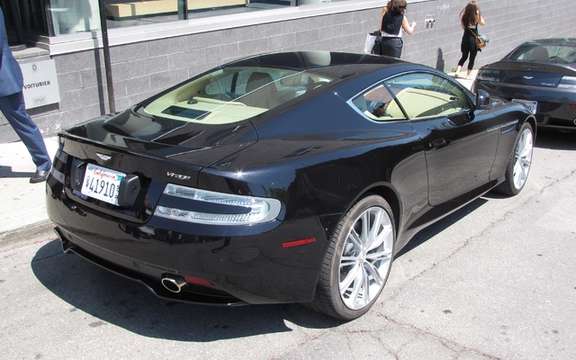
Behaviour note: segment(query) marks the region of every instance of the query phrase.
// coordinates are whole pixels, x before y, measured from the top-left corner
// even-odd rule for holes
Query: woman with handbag
[[[461,13],[461,24],[464,30],[461,45],[462,56],[457,66],[456,76],[458,76],[461,71],[464,64],[469,57],[467,76],[469,78],[472,70],[473,70],[475,61],[477,54],[485,45],[484,39],[480,35],[478,31],[478,25],[485,25],[485,20],[482,16],[479,8],[475,1],[471,1],[464,9]]]
[[[414,33],[416,25],[414,21],[411,25],[405,15],[407,4],[407,0],[390,0],[387,5],[383,8],[381,15],[382,15],[380,31],[380,37],[373,50],[374,54],[394,57],[399,58],[401,57],[403,47],[402,32],[404,32],[410,35]]]

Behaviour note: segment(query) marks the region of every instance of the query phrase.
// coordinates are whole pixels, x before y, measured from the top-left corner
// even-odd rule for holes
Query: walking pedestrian
[[[407,0],[390,0],[381,13],[381,24],[380,28],[381,32],[381,36],[374,49],[375,54],[400,58],[403,50],[403,44],[402,33],[404,32],[411,36],[414,32],[416,26],[415,22],[410,23],[405,15],[407,4]]]
[[[480,49],[478,48],[477,39],[480,36],[478,30],[479,25],[485,25],[485,20],[481,14],[480,9],[476,2],[477,1],[470,1],[461,13],[461,24],[464,31],[461,44],[461,49],[462,55],[458,63],[456,74],[458,77],[465,63],[469,57],[468,65],[467,78],[469,78],[473,69],[477,54]]]
[[[46,181],[51,167],[51,160],[47,152],[46,147],[39,129],[26,112],[22,90],[23,86],[23,78],[21,70],[11,51],[7,37],[5,25],[4,14],[0,7],[0,110],[4,115],[10,124],[27,148],[35,164],[37,169],[35,173],[30,179],[30,183],[36,183]]]

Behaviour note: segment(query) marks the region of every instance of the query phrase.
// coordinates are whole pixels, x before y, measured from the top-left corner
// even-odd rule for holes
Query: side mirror
[[[489,106],[491,102],[490,94],[486,91],[481,89],[478,89],[476,95],[476,106],[481,109]]]

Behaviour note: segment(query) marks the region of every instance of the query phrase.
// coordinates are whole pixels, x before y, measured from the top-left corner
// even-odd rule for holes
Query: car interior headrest
[[[530,52],[529,61],[540,62],[547,62],[549,59],[549,55],[548,51],[545,47],[539,46],[535,48]]]
[[[257,89],[266,85],[274,82],[273,78],[272,77],[269,73],[263,72],[253,72],[248,79],[246,87],[246,92],[251,92]]]

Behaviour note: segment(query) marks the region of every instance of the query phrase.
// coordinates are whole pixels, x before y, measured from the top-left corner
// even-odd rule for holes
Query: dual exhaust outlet
[[[184,287],[186,287],[188,284],[182,276],[174,275],[164,275],[161,279],[161,283],[164,289],[172,293],[177,294],[181,293]],[[62,247],[64,252],[68,252],[71,248],[70,243],[63,235],[61,231],[57,228],[54,228],[56,233],[61,242]]]

